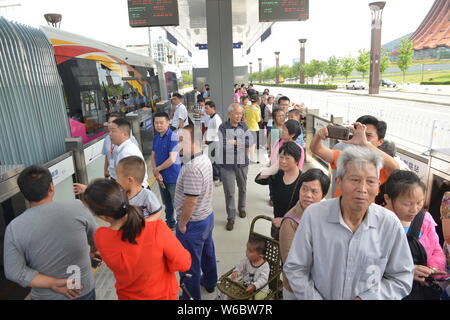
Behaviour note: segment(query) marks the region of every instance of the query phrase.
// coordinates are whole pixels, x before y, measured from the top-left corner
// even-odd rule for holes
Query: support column
[[[262,58],[258,58],[259,66],[259,83],[262,83]]]
[[[382,15],[383,9],[385,5],[385,2],[374,2],[369,4],[371,12],[372,18],[371,47],[370,70],[369,90],[369,94],[379,94],[380,69],[381,51],[381,37]]]
[[[217,112],[221,117],[223,122],[228,120],[228,106],[233,103],[234,66],[233,63],[233,42],[232,19],[232,0],[207,0],[206,5],[207,35],[208,46],[209,82],[211,90],[211,96],[217,107]]]
[[[280,80],[279,69],[279,56],[280,52],[273,52],[275,53],[276,61],[276,84],[279,84]]]
[[[303,67],[304,69],[305,61],[305,42],[308,40],[306,39],[299,39],[300,45],[300,84],[305,84],[305,73]]]

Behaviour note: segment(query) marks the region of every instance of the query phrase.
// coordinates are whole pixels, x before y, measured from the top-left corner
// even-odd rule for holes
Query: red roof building
[[[450,0],[436,0],[426,17],[418,28],[409,39],[414,41],[414,50],[416,51],[415,58],[450,58]]]

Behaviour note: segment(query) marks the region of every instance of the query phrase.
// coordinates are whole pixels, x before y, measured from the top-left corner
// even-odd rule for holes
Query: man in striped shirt
[[[184,163],[177,180],[175,195],[175,204],[177,215],[177,221],[176,236],[186,249],[191,253],[192,261],[191,269],[185,272],[193,276],[185,280],[186,287],[196,301],[201,299],[200,284],[209,292],[213,292],[217,282],[217,269],[214,245],[212,235],[214,224],[214,215],[212,205],[213,190],[212,165],[207,155],[203,155],[201,148],[201,135],[200,131],[197,137],[194,133],[194,125],[189,125],[180,130],[180,153],[182,153]],[[188,299],[184,292],[180,299]],[[183,276],[184,272],[179,274]]]

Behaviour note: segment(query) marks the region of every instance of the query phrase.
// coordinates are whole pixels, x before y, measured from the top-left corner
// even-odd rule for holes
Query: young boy
[[[135,156],[131,156],[122,159],[119,162],[116,169],[117,177],[117,181],[126,193],[129,200],[130,205],[138,206],[143,210],[144,218],[148,221],[158,220],[162,214],[162,207],[155,194],[150,190],[141,186],[145,175],[145,162],[139,157]]]
[[[140,157],[134,156],[130,156],[120,160],[116,168],[117,180],[121,187],[126,192],[130,204],[141,208],[143,212],[144,218],[148,221],[152,221],[160,219],[162,212],[162,207],[155,194],[150,190],[141,186],[145,175],[145,163]],[[86,185],[80,184],[74,184],[74,193],[78,195],[83,194],[87,187]]]
[[[288,112],[288,119],[290,120],[294,120],[298,121],[301,126],[301,116],[302,114],[301,110],[297,109],[293,109]],[[305,147],[304,136],[304,130],[302,126],[301,127],[302,129],[302,133],[297,137],[296,142],[304,148]]]

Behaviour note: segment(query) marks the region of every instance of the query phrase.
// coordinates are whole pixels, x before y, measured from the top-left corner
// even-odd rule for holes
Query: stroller
[[[270,271],[268,283],[270,291],[265,300],[274,299],[274,300],[279,299],[282,289],[282,282],[280,277],[282,270],[281,258],[278,241],[271,238],[255,232],[254,230],[255,222],[262,219],[272,222],[272,218],[260,215],[254,218],[251,224],[250,232],[249,236],[255,236],[262,239],[266,242],[266,247],[265,260],[270,264]],[[254,300],[256,295],[261,291],[261,289],[250,292],[252,293],[246,292],[246,287],[239,283],[230,279],[230,276],[234,270],[234,268],[229,271],[220,277],[217,286],[219,291],[232,299],[243,300]]]

